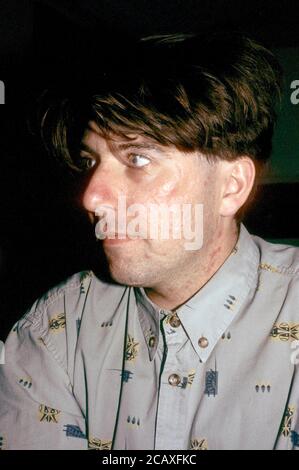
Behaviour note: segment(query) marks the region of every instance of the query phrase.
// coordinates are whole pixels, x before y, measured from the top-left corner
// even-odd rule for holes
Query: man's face
[[[102,214],[103,205],[115,210],[116,222],[114,239],[103,239],[103,246],[112,278],[120,284],[149,287],[154,287],[171,279],[186,277],[203,263],[205,256],[216,236],[218,221],[219,190],[217,184],[218,176],[217,163],[211,164],[199,152],[185,153],[174,147],[165,147],[146,137],[128,133],[128,139],[115,135],[110,140],[98,135],[96,125],[91,122],[83,135],[81,158],[90,159],[93,166],[89,180],[84,191],[82,200],[92,222],[96,225]],[[183,224],[183,207],[187,204],[192,204],[192,229],[200,230],[203,223],[203,246],[195,250],[186,249],[186,239],[181,228],[181,236],[175,240],[172,234],[173,220],[170,216],[170,237],[161,236],[161,212],[158,221],[158,231],[150,232],[150,208],[169,207],[174,204],[181,209],[181,220],[177,219],[177,228]],[[147,233],[132,239],[130,235],[123,239],[118,239],[119,202],[121,198],[126,201],[126,208],[138,203],[147,210],[139,217]],[[195,227],[195,207],[198,203],[203,205],[203,219],[200,223],[200,227]],[[136,214],[128,211],[126,223],[132,222]],[[150,237],[154,232],[159,236]],[[145,213],[147,218],[144,223]]]

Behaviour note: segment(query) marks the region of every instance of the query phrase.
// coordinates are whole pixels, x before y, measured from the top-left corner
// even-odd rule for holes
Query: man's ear
[[[255,176],[256,172],[254,163],[252,159],[246,156],[242,156],[232,162],[225,162],[223,166],[223,184],[222,195],[219,213],[222,217],[234,216],[247,200],[254,184]]]

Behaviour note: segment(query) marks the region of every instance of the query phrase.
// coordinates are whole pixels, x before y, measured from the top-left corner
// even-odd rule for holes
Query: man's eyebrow
[[[157,151],[161,153],[162,151],[161,146],[151,143],[134,143],[130,142],[132,143],[127,143],[115,144],[115,150],[119,151],[128,150],[128,149],[133,150],[141,150],[139,149],[148,150],[153,150]],[[98,152],[92,148],[87,144],[85,142],[81,142],[79,148],[79,152],[83,152],[84,151],[95,157],[99,156]]]
[[[117,144],[117,148],[120,150],[133,149],[141,149],[156,150],[161,151],[161,147],[158,145],[150,143],[124,143],[122,144]]]
[[[84,151],[83,150],[92,154],[96,154],[96,151],[92,149],[89,145],[84,142],[81,142],[79,148],[80,151]]]

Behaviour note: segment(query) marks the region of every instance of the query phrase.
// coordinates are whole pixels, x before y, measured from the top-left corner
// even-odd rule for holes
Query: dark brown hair
[[[173,145],[185,151],[201,150],[209,159],[220,158],[230,160],[243,155],[250,156],[259,168],[267,161],[271,152],[271,142],[276,115],[276,104],[281,92],[281,68],[272,53],[256,42],[244,36],[226,33],[203,37],[199,35],[173,35],[144,38],[122,58],[121,52],[115,62],[107,67],[103,65],[99,75],[91,66],[90,80],[74,92],[68,92],[48,101],[42,113],[41,123],[42,137],[48,149],[72,167],[77,169],[76,151],[83,130],[89,120],[95,120],[103,136],[114,134],[126,136],[128,132],[139,133],[154,139],[163,145]]]

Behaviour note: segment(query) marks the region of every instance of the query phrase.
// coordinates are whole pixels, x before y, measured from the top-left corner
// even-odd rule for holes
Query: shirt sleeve
[[[44,308],[37,308],[36,303],[29,313],[23,317],[12,330],[7,339],[4,350],[5,356],[4,364],[0,365],[0,449],[86,449],[87,445],[85,425],[85,420],[80,408],[72,392],[72,385],[63,360],[67,351],[57,348],[57,344],[66,344],[66,334],[63,313],[58,314],[49,327],[49,320],[48,315]],[[52,339],[60,328],[60,343]]]

